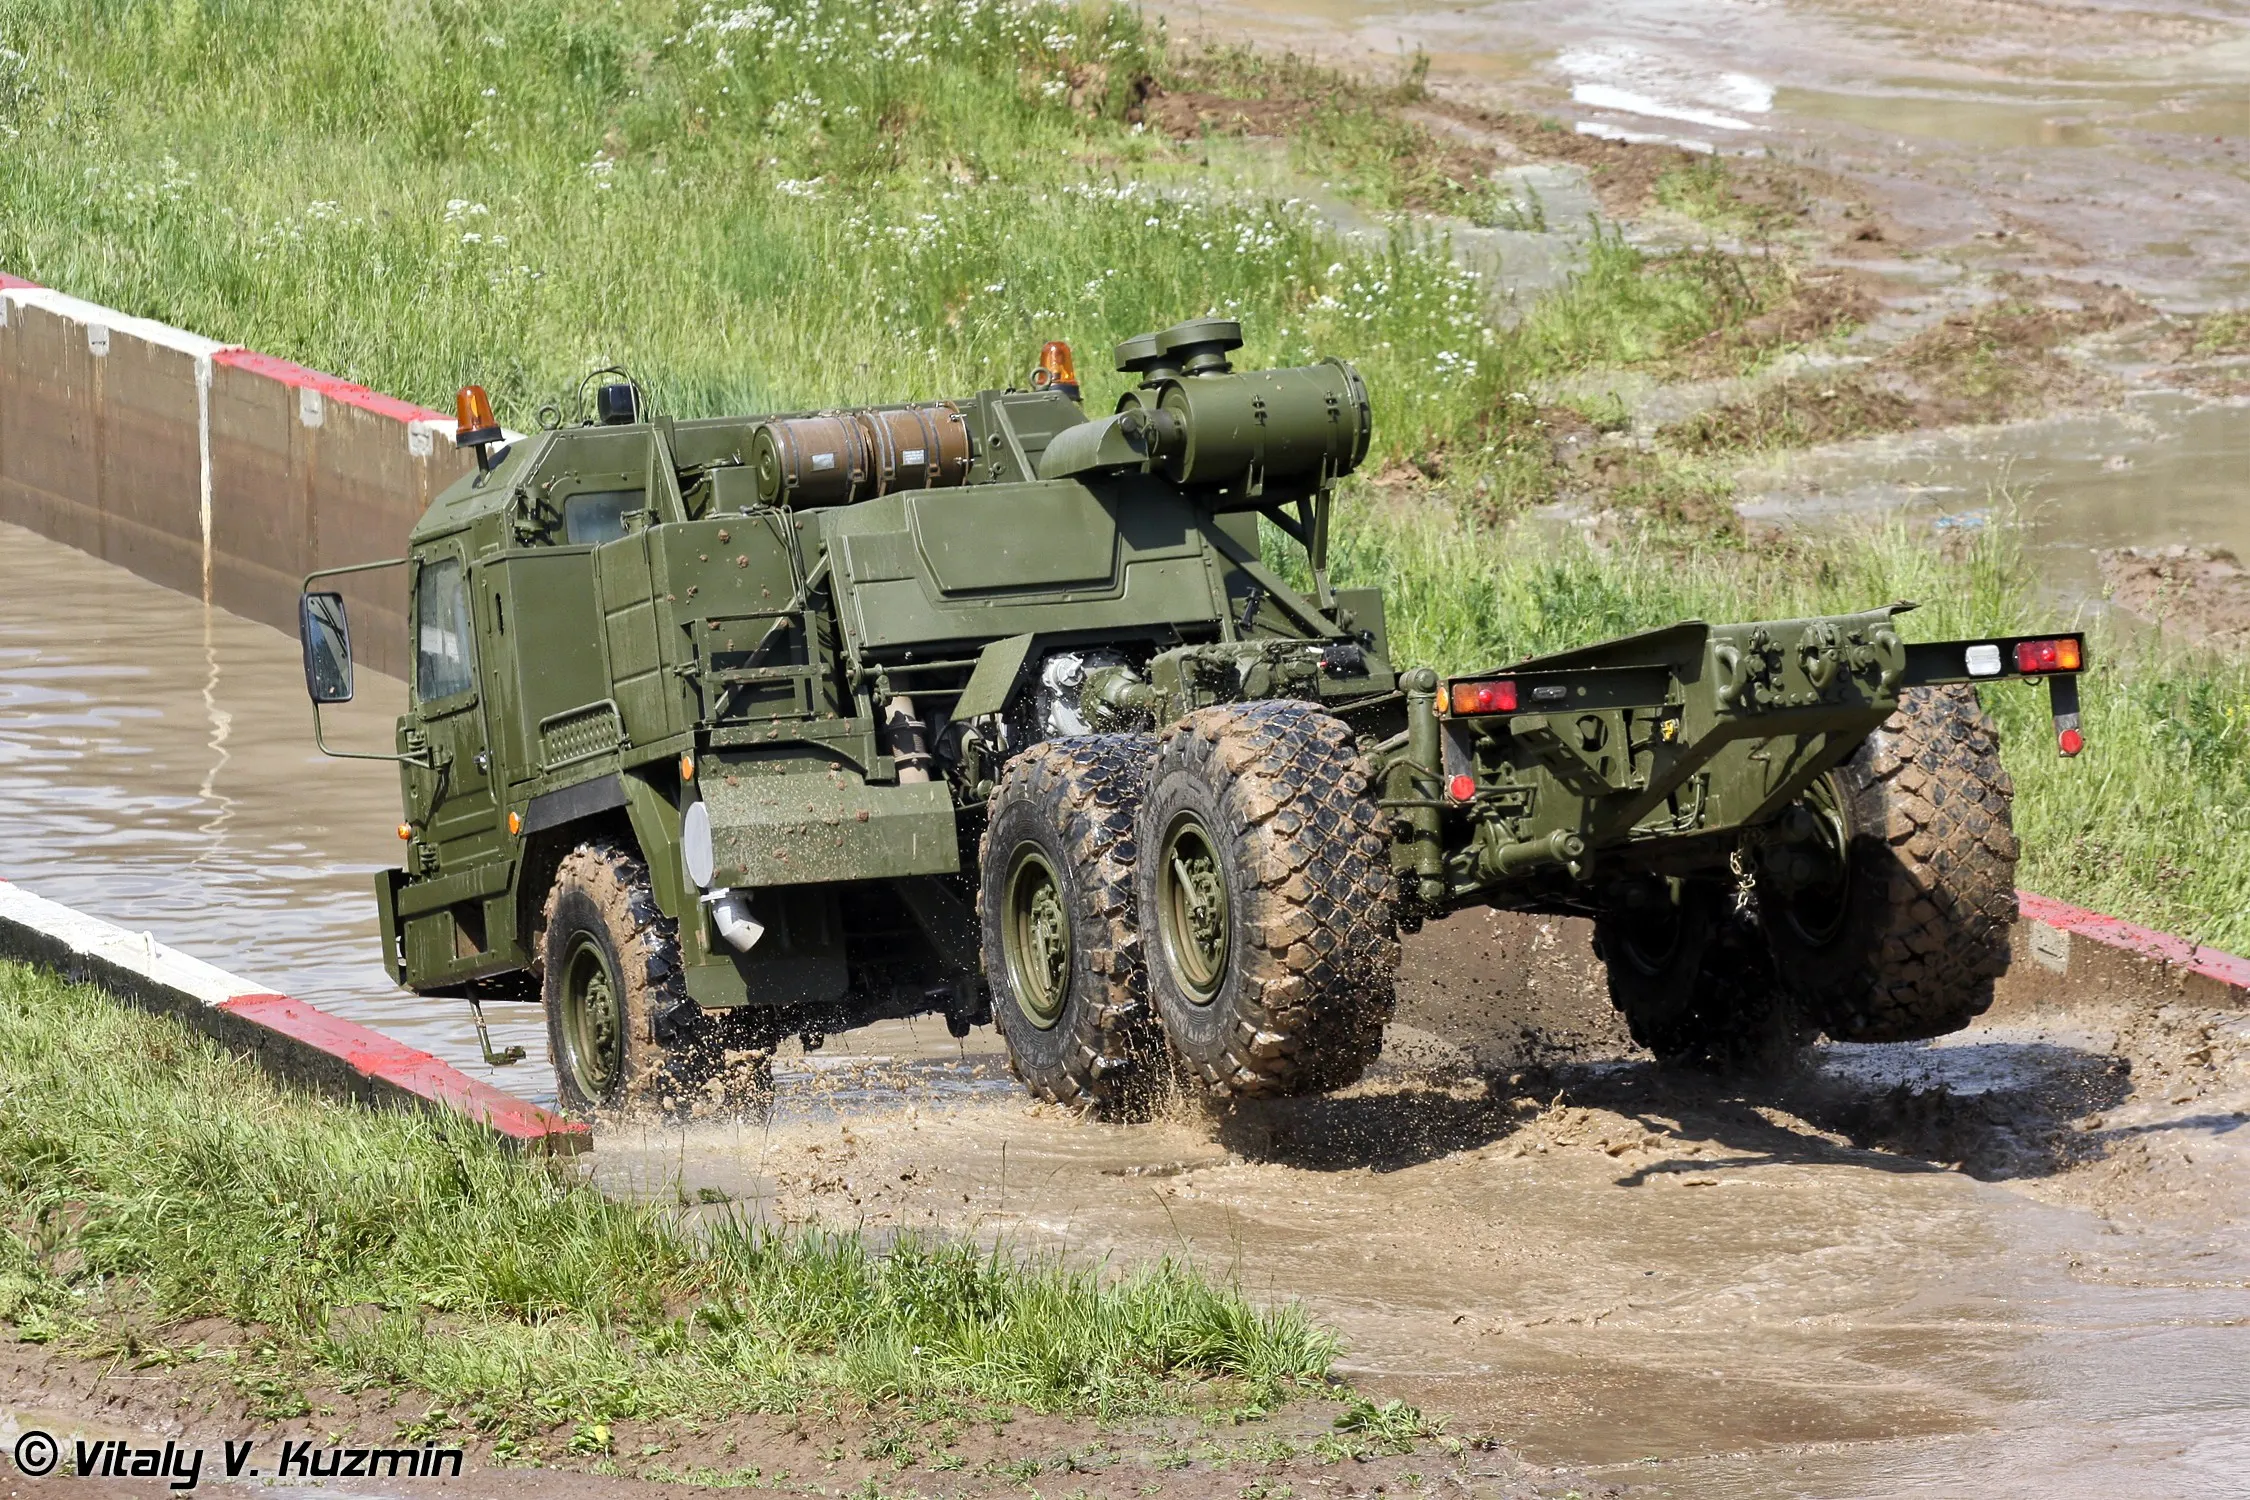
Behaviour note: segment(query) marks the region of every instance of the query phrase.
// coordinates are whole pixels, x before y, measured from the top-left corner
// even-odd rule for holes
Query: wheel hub
[[[1224,869],[1203,824],[1191,815],[1183,815],[1168,832],[1160,855],[1158,920],[1163,943],[1174,972],[1191,999],[1200,1004],[1211,1003],[1223,983],[1230,954],[1230,905]]]
[[[1851,895],[1849,834],[1837,794],[1829,776],[1818,779],[1791,813],[1789,825],[1793,837],[1765,860],[1780,887],[1782,916],[1805,942],[1818,946],[1832,941],[1843,928]]]
[[[1034,846],[1027,845],[1018,855],[1004,894],[1003,948],[1020,1007],[1031,1022],[1042,1030],[1053,1027],[1061,1016],[1068,993],[1073,950],[1069,912],[1053,868]]]
[[[622,991],[601,948],[589,939],[581,937],[567,958],[563,990],[564,1034],[568,1045],[566,1061],[581,1092],[590,1099],[605,1100],[622,1073],[624,1028]]]

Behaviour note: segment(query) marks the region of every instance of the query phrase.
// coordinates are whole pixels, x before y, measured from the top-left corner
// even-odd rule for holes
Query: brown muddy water
[[[936,1026],[871,1028],[780,1064],[780,1103],[764,1120],[601,1132],[590,1170],[609,1190],[782,1223],[950,1232],[1117,1261],[1184,1255],[1262,1296],[1300,1299],[1347,1339],[1345,1369],[1372,1391],[1414,1399],[1525,1457],[1655,1493],[1705,1496],[2202,1495],[2250,1491],[2250,1019],[2147,995],[2061,1012],[2032,968],[1995,1019],[1937,1047],[1829,1049],[1801,1077],[1742,1090],[1654,1070],[1617,1033],[1576,925],[1465,915],[1410,943],[1401,1018],[1377,1075],[1335,1098],[1217,1112],[1185,1104],[1146,1126],[1091,1125],[1023,1101],[988,1031],[957,1044]],[[495,1014],[535,1061],[488,1071],[458,1006],[397,995],[375,965],[367,872],[392,856],[396,788],[386,767],[325,760],[313,751],[294,642],[14,528],[0,533],[0,874],[393,1033],[532,1098],[551,1093],[536,1016],[521,1006]],[[338,740],[380,746],[401,688],[369,676]]]
[[[1991,293],[1981,285],[2000,271],[2127,287],[2168,313],[2197,313],[2250,303],[2250,7],[2241,0],[2145,0],[2127,7],[2042,0],[1592,0],[1562,7],[1511,0],[1164,0],[1172,23],[1214,37],[1292,48],[1349,67],[1393,71],[1423,52],[1439,96],[1468,104],[1547,113],[1582,132],[1787,160],[1842,177],[1918,248],[1911,254],[1853,253],[1851,263],[1945,305]],[[2138,392],[2090,416],[1845,445],[1743,476],[1746,514],[1801,524],[1896,512],[1944,524],[1976,524],[1997,505],[2026,503],[2058,592],[2085,598],[2099,592],[2094,548],[2188,545],[2250,554],[2250,403],[2168,389],[2128,351],[2094,350],[2090,363]]]

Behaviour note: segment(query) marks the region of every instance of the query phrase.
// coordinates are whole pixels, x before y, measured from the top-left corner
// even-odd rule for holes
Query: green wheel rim
[[[1059,1022],[1069,993],[1073,953],[1070,916],[1061,884],[1052,866],[1036,846],[1027,844],[1017,850],[1003,890],[1002,945],[1018,1007],[1035,1027],[1047,1031]]]
[[[566,1062],[578,1091],[590,1100],[605,1101],[623,1073],[625,1028],[623,991],[601,946],[588,935],[577,936],[566,958],[561,995]]]
[[[1832,778],[1824,775],[1812,784],[1801,803],[1814,816],[1819,832],[1812,850],[1823,866],[1827,878],[1789,893],[1783,905],[1782,916],[1803,941],[1818,948],[1834,940],[1844,927],[1850,908],[1852,886],[1849,856],[1849,834]]]
[[[1226,979],[1231,955],[1231,911],[1225,870],[1203,821],[1191,812],[1176,817],[1161,842],[1157,887],[1158,927],[1169,966],[1190,1000],[1204,1006],[1215,1000]]]

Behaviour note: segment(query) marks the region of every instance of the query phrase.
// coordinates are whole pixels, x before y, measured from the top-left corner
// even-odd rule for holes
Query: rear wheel
[[[562,1105],[574,1116],[647,1110],[673,1114],[758,1105],[770,1094],[770,1046],[754,1045],[745,1013],[705,1013],[686,996],[676,926],[657,906],[644,862],[626,847],[606,840],[581,844],[560,861],[543,913],[540,964],[550,1052]]]
[[[1347,726],[1307,703],[1272,701],[1197,710],[1160,738],[1138,826],[1142,857],[1136,885],[1146,927],[1151,997],[1173,1050],[1202,1085],[1213,1093],[1253,1096],[1297,1095],[1341,1087],[1358,1079],[1377,1056],[1393,1006],[1398,951],[1388,850],[1367,767]]]
[[[1994,981],[2009,965],[2009,931],[2016,918],[2015,871],[2019,849],[2012,828],[2012,782],[2000,762],[1997,730],[1966,685],[1906,690],[1897,711],[1848,759],[1815,784],[1796,819],[1808,834],[1790,847],[1800,866],[1785,888],[1762,889],[1761,900],[1780,976],[1812,1018],[1839,1041],[1897,1041],[1929,1037],[1960,1029],[1991,1005]]]
[[[1153,740],[1145,735],[1076,736],[1035,745],[1011,761],[994,793],[980,853],[979,897],[985,968],[992,991],[993,1013],[1018,1079],[1041,1100],[1126,1117],[1144,1112],[1160,1078],[1162,1045],[1147,1003],[1140,924],[1134,910],[1135,808],[1142,794]]]
[[[1714,882],[1652,882],[1631,892],[1632,904],[1619,904],[1595,918],[1595,950],[1604,962],[1612,1000],[1635,1040],[1664,1063],[1729,1071],[1768,1071],[1789,1067],[1811,1037],[1811,1029],[1776,980],[1765,937],[1751,914],[1740,910],[1727,890]]]

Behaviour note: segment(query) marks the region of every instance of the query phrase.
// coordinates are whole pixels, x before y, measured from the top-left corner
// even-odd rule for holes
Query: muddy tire
[[[2000,763],[1998,732],[1967,685],[1907,690],[1898,711],[1806,798],[1819,819],[1836,878],[1760,901],[1779,975],[1808,1015],[1838,1041],[1879,1042],[1921,1039],[1959,1030],[1992,1004],[1994,980],[2009,966],[2009,931],[2017,916],[2011,779]]]
[[[1641,906],[1602,913],[1595,920],[1594,947],[1605,966],[1609,993],[1635,1041],[1665,1064],[1724,1072],[1773,1073],[1794,1067],[1815,1032],[1791,997],[1777,982],[1766,937],[1751,914],[1737,911],[1730,890],[1715,884],[1684,882],[1675,903],[1662,885],[1650,888]]]
[[[1067,737],[1035,745],[1011,761],[993,795],[980,851],[979,907],[984,961],[996,1024],[1006,1044],[1011,1070],[1041,1100],[1123,1119],[1144,1115],[1162,1080],[1162,1042],[1148,1005],[1140,928],[1134,908],[1135,820],[1154,743],[1146,734]]]
[[[561,859],[541,917],[542,990],[551,1056],[564,1109],[575,1117],[627,1113],[691,1114],[761,1105],[771,1093],[770,1046],[746,1045],[748,1014],[704,1012],[686,997],[676,924],[658,908],[644,861],[627,847],[607,840],[582,843]]]
[[[1161,735],[1140,813],[1137,894],[1146,933],[1150,995],[1170,1045],[1187,1072],[1211,1094],[1246,1096],[1300,1095],[1338,1088],[1357,1080],[1378,1055],[1394,1002],[1398,949],[1388,848],[1367,765],[1346,725],[1306,703],[1274,701],[1198,709]]]

